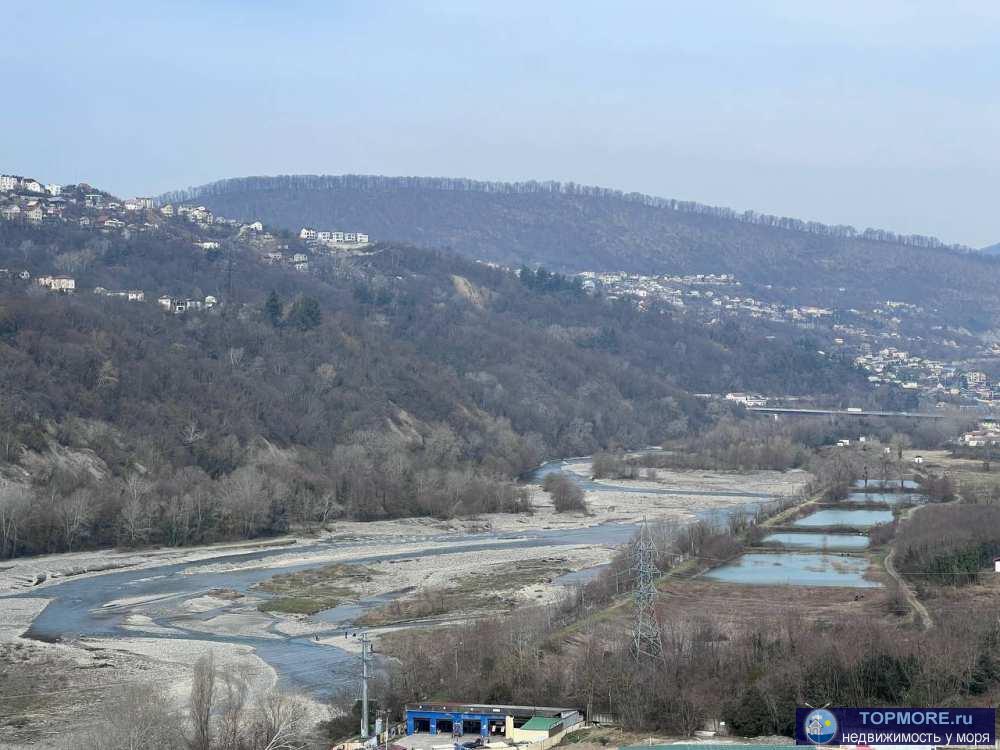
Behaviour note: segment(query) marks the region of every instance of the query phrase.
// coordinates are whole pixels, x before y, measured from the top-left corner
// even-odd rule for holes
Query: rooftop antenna
[[[655,582],[659,572],[655,564],[656,550],[644,516],[640,529],[639,538],[632,551],[632,567],[636,574],[635,605],[635,618],[632,636],[634,657],[638,660],[645,658],[658,658],[662,656],[662,644],[659,625],[656,617],[655,604],[657,593]]]

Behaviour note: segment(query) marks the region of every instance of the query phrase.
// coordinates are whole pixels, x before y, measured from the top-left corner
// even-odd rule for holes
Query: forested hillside
[[[707,403],[689,393],[747,388],[778,392],[845,395],[865,382],[848,364],[820,355],[808,340],[776,341],[732,325],[705,328],[661,310],[641,313],[631,305],[591,298],[565,277],[543,273],[518,276],[455,256],[386,243],[355,257],[314,254],[309,274],[266,264],[261,253],[234,240],[209,253],[191,245],[190,226],[166,222],[159,231],[131,236],[50,225],[0,224],[0,268],[28,268],[34,276],[52,268],[72,268],[79,291],[71,295],[50,293],[9,273],[0,283],[0,470],[7,481],[0,506],[0,556],[68,549],[94,544],[159,542],[182,544],[281,531],[293,524],[315,525],[339,516],[367,519],[418,514],[447,515],[523,508],[523,496],[511,480],[547,456],[584,454],[610,446],[639,446],[682,434],[712,418]],[[178,295],[219,295],[215,309],[173,316],[153,301],[163,290]],[[94,287],[147,289],[146,302],[129,302],[92,293]]]
[[[302,226],[368,232],[373,238],[408,241],[427,246],[449,248],[464,255],[509,265],[540,264],[560,271],[619,270],[647,273],[734,273],[742,283],[771,286],[774,294],[814,303],[862,304],[873,299],[897,299],[923,304],[931,296],[963,317],[985,305],[994,314],[997,310],[993,291],[1000,281],[1000,261],[965,248],[947,247],[933,238],[899,235],[881,230],[835,226],[600,189],[554,183],[488,183],[469,180],[364,176],[283,176],[227,180],[161,197],[169,201],[194,200],[222,213],[248,220],[256,218],[297,231]]]

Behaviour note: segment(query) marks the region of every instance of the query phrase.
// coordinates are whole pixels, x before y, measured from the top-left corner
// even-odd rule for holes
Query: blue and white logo
[[[808,714],[804,721],[804,733],[806,738],[814,744],[821,745],[830,743],[837,734],[838,724],[835,715],[826,709],[816,709]]]

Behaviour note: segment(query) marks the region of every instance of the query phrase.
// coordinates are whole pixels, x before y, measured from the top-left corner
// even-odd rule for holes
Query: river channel
[[[276,631],[277,620],[255,635],[213,631],[201,624],[224,613],[225,607],[196,612],[179,609],[178,601],[221,589],[247,594],[255,584],[270,578],[276,571],[266,563],[270,557],[288,553],[287,548],[275,548],[211,558],[200,562],[186,562],[66,580],[14,595],[52,599],[27,631],[27,637],[49,641],[70,641],[80,638],[114,638],[179,639],[251,646],[258,656],[275,669],[283,686],[304,691],[320,699],[356,680],[355,654],[330,643],[329,637],[341,635],[366,608],[386,602],[392,595],[376,596],[319,613],[313,619],[328,627],[318,633],[296,636]],[[355,552],[341,562],[363,564],[485,550],[582,545],[623,545],[638,528],[632,523],[607,523],[602,525],[563,529],[539,529],[506,533],[443,533],[439,535],[370,540],[333,540],[310,547],[312,553],[327,547]],[[639,492],[650,495],[660,494],[745,497],[747,501],[721,510],[703,511],[697,515],[704,520],[721,520],[733,512],[753,512],[768,499],[764,494],[706,490],[698,492],[670,487],[641,489],[595,481],[567,469],[568,461],[553,461],[540,466],[530,479],[538,481],[551,472],[564,472],[589,492]],[[416,542],[433,542],[439,546],[423,551],[392,551],[393,547]],[[294,566],[281,566],[282,574],[323,566],[315,561]],[[139,628],[125,620],[136,613],[149,618],[149,625]],[[220,565],[240,563],[240,569],[220,572]],[[589,573],[581,572],[578,579],[585,580]],[[245,566],[258,561],[260,566]]]

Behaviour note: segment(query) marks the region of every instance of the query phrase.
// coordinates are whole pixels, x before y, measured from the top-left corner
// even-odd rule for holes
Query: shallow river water
[[[301,689],[321,698],[356,680],[355,656],[347,650],[316,642],[313,634],[291,637],[275,630],[276,620],[259,635],[205,631],[204,622],[225,613],[225,608],[193,613],[179,607],[179,602],[220,588],[247,594],[253,585],[274,576],[275,569],[266,567],[268,557],[289,553],[289,548],[274,548],[207,559],[66,580],[16,596],[53,599],[35,620],[27,637],[55,641],[82,637],[115,638],[132,637],[197,640],[206,643],[234,643],[253,647],[258,655],[274,668],[285,686]],[[443,555],[452,552],[589,544],[622,546],[637,530],[636,524],[618,523],[569,529],[470,534],[460,533],[354,541],[335,540],[310,547],[308,553],[322,552],[324,545],[342,550],[354,548],[357,552],[341,562],[360,564]],[[753,512],[768,498],[761,494],[710,490],[702,492],[664,488],[638,489],[591,480],[566,469],[568,461],[552,461],[533,472],[535,482],[551,472],[563,471],[589,491],[603,491],[736,497],[746,497],[748,502],[722,510],[704,511],[698,515],[704,520],[723,521],[730,513]],[[313,619],[330,626],[320,636],[340,635],[367,608],[389,601],[392,595],[383,595],[336,607],[316,615]],[[137,613],[152,618],[153,630],[136,630],[125,626],[126,616]],[[436,542],[442,546],[419,552],[384,552],[398,546],[416,542]],[[220,564],[260,562],[262,566],[219,572]],[[584,581],[596,572],[578,571],[559,583],[573,584]],[[326,565],[314,561],[295,566],[281,566],[282,574]],[[106,606],[113,601],[143,597],[146,601],[139,605]]]

